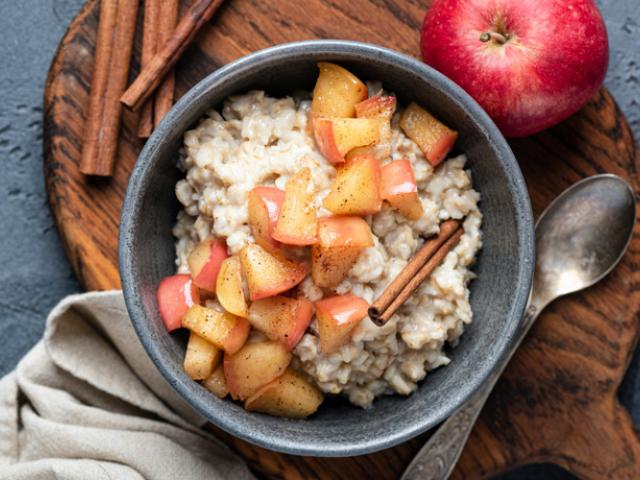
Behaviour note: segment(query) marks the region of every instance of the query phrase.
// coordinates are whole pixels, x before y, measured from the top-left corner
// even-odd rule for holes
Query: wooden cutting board
[[[620,265],[605,281],[583,293],[554,302],[542,316],[505,373],[484,410],[453,478],[482,478],[531,462],[554,462],[585,478],[640,478],[640,443],[627,412],[618,403],[616,394],[637,341],[640,324],[640,226],[636,228],[633,243]],[[67,253],[78,277],[87,289],[108,289],[120,287],[117,269],[117,235],[119,212],[129,175],[142,144],[135,136],[136,114],[125,112],[117,165],[112,179],[86,179],[78,171],[83,128],[93,63],[98,8],[96,0],[90,0],[73,21],[61,43],[50,70],[45,93],[44,166],[49,202]],[[177,66],[177,95],[181,95],[196,82],[220,66],[254,50],[282,42],[314,38],[342,38],[373,42],[418,56],[418,37],[425,6],[414,0],[353,0],[345,2],[319,0],[262,2],[228,0]],[[526,176],[536,216],[560,192],[579,179],[601,172],[612,172],[627,178],[638,193],[638,161],[634,140],[623,115],[607,91],[602,89],[582,111],[557,127],[539,135],[510,142]],[[427,436],[372,455],[339,459],[297,457],[268,452],[219,432],[258,472],[267,477],[353,479],[362,478],[397,478]],[[140,37],[138,33],[132,76],[138,71]]]

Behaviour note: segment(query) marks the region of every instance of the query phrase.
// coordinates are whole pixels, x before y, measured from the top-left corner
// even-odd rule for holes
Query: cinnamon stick
[[[196,0],[182,18],[168,41],[163,44],[151,60],[141,71],[136,79],[121,97],[121,102],[136,111],[155,90],[165,76],[177,62],[180,56],[196,35],[222,4],[224,0]]]
[[[160,122],[171,108],[173,104],[175,84],[175,73],[172,68],[167,74],[155,93],[154,108],[154,127],[157,127]],[[158,28],[158,45],[164,45],[171,37],[175,29],[178,18],[179,8],[179,0],[164,0],[163,5],[163,12],[159,19]]]
[[[119,101],[120,94],[125,90],[134,38],[137,15],[138,0],[101,0],[99,24],[96,51],[96,58],[90,94],[88,117],[84,132],[85,141],[83,148],[80,166],[80,171],[87,175],[111,176],[118,145],[118,139],[122,107]]]
[[[114,44],[113,35],[116,27],[118,0],[101,0],[100,5],[99,22],[96,43],[96,51],[94,69],[91,85],[88,115],[83,134],[85,139],[83,146],[80,170],[84,173],[91,173],[93,169],[91,162],[98,157],[100,144],[99,139],[103,122],[104,108],[104,99],[106,95],[107,85],[109,78],[108,73]]]
[[[373,322],[381,326],[385,324],[397,310],[401,306],[402,306],[421,284],[442,262],[446,256],[457,243],[464,232],[460,227],[434,254],[417,273],[406,285],[386,309],[379,315],[372,317]]]
[[[141,68],[144,68],[155,54],[157,49],[159,33],[160,0],[145,0],[144,5],[143,28],[143,35],[141,59]],[[137,136],[141,138],[148,138],[153,130],[154,124],[154,101],[150,98],[143,106],[140,112]]]
[[[450,238],[461,225],[461,222],[457,220],[446,220],[441,224],[439,234],[435,237],[428,239],[395,279],[390,283],[381,295],[371,306],[369,310],[369,314],[372,319],[381,315],[398,296],[404,288],[409,282],[442,245]]]

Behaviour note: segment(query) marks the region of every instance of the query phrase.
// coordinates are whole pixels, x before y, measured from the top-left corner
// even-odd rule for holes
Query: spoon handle
[[[511,358],[537,318],[542,308],[537,307],[536,303],[532,302],[526,312],[520,326],[508,351],[501,357],[492,374],[474,395],[461,407],[450,416],[429,439],[416,455],[403,474],[400,480],[445,480],[450,476],[462,452],[471,431],[483,406],[500,376],[508,364]]]

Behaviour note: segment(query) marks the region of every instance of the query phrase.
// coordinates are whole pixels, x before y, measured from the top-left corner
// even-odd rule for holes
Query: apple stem
[[[509,34],[503,34],[498,32],[492,31],[487,31],[482,33],[480,37],[480,41],[485,42],[492,40],[501,45],[505,44],[509,39]]]

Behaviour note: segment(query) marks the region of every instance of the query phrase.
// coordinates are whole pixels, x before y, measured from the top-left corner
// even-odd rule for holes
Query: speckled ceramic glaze
[[[266,448],[290,453],[317,456],[351,456],[388,448],[423,432],[442,421],[468,398],[488,376],[511,340],[525,307],[530,288],[534,259],[534,232],[529,196],[519,168],[507,143],[483,110],[456,85],[426,65],[408,56],[373,45],[342,41],[313,41],[281,45],[246,56],[218,70],[200,82],[178,102],[146,144],[131,177],[122,211],[120,234],[120,272],[127,306],[135,329],[149,355],[166,379],[181,396],[214,424],[239,437]],[[460,133],[456,149],[468,155],[474,186],[481,194],[484,245],[474,269],[478,277],[471,285],[471,303],[475,321],[465,329],[459,345],[450,352],[451,364],[430,373],[410,397],[394,395],[377,399],[371,409],[362,410],[339,398],[327,398],[317,414],[307,420],[288,420],[245,411],[240,404],[216,398],[184,373],[181,367],[187,335],[167,333],[160,318],[156,301],[156,288],[163,277],[174,273],[174,241],[171,232],[179,207],[173,189],[181,173],[175,167],[183,133],[194,125],[207,109],[219,106],[227,96],[253,89],[265,89],[270,95],[283,96],[297,89],[312,89],[317,76],[316,62],[322,60],[340,63],[361,78],[382,80],[386,89],[395,93],[402,104],[414,99]]]

